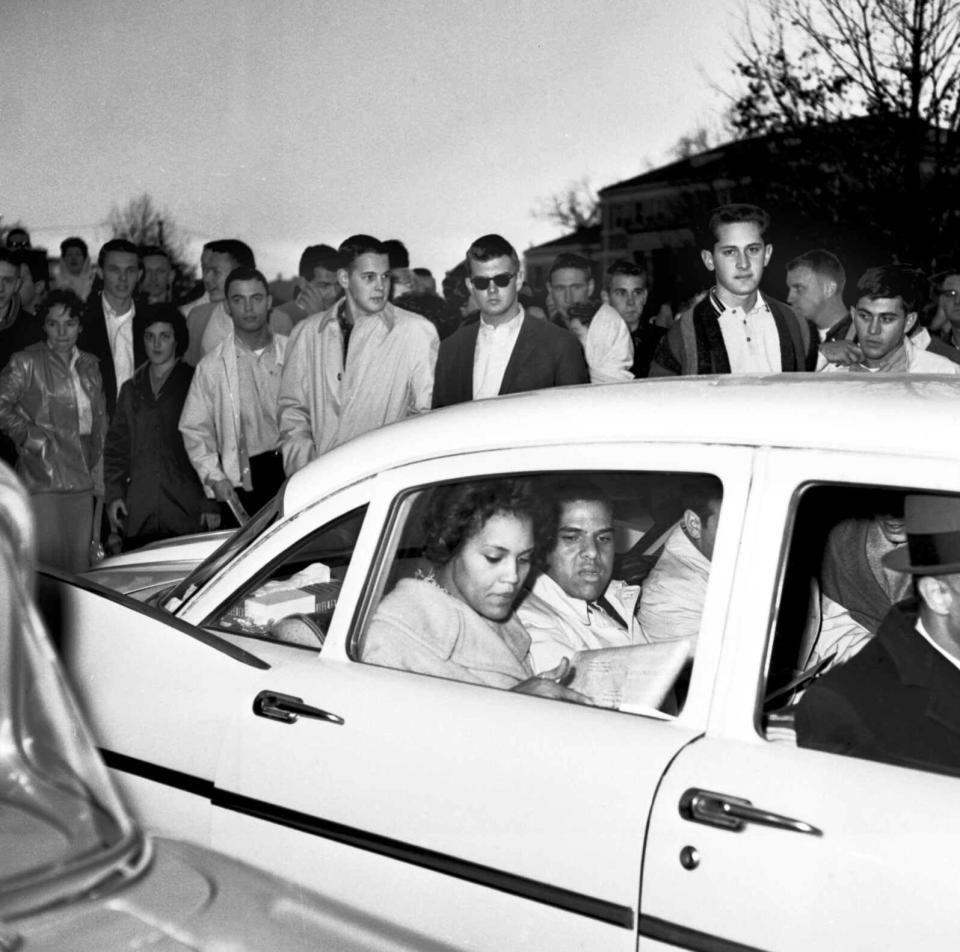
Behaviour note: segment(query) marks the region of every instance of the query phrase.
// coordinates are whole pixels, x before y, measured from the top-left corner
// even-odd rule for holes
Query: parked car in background
[[[27,498],[10,470],[0,464],[0,830],[0,950],[87,952],[146,949],[270,952],[277,950],[345,950],[441,948],[423,937],[399,932],[376,917],[326,900],[307,889],[201,846],[145,835],[123,805],[90,738],[31,600],[33,529]]]
[[[954,858],[960,847],[960,780],[948,768],[912,769],[796,747],[789,704],[802,687],[817,622],[816,582],[826,534],[873,490],[960,493],[960,382],[947,378],[788,375],[768,378],[684,378],[524,394],[442,410],[353,440],[294,475],[276,499],[183,579],[130,578],[131,561],[108,563],[86,581],[50,576],[50,610],[60,598],[62,652],[107,763],[131,804],[158,832],[192,837],[442,941],[474,949],[670,949],[953,948],[956,944]],[[462,482],[523,478],[548,493],[551,479],[590,477],[615,501],[619,573],[639,580],[683,508],[683,487],[696,480],[720,481],[722,498],[692,665],[673,684],[674,702],[635,713],[550,700],[363,662],[364,637],[379,603],[399,580],[425,570],[423,512],[435,494]],[[148,559],[162,567],[160,547]]]

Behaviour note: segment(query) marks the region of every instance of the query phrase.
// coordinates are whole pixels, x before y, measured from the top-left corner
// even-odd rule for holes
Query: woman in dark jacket
[[[53,291],[36,311],[46,339],[14,354],[0,375],[0,427],[15,443],[18,451],[17,472],[31,496],[37,533],[38,559],[45,564],[80,572],[88,568],[95,495],[103,495],[102,453],[106,421],[105,402],[97,358],[76,348],[84,304],[72,291]]]
[[[215,502],[208,501],[184,447],[177,425],[194,370],[180,359],[187,346],[187,326],[178,309],[172,303],[139,306],[133,321],[133,335],[143,340],[148,360],[136,370],[133,378],[122,386],[107,436],[104,457],[107,513],[111,529],[124,537],[124,549],[137,548],[150,542],[219,526],[219,511]]]

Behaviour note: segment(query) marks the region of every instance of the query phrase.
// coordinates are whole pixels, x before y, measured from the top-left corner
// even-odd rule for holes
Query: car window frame
[[[671,472],[708,473],[720,478],[724,493],[715,551],[727,560],[719,573],[712,573],[697,652],[687,700],[676,722],[686,724],[705,723],[710,705],[711,687],[721,647],[731,585],[738,555],[740,527],[750,487],[754,447],[702,442],[635,442],[627,440],[617,443],[578,442],[574,444],[525,446],[440,457],[404,465],[377,475],[373,500],[365,528],[378,528],[368,571],[363,579],[352,578],[359,589],[349,623],[344,613],[334,617],[324,648],[324,658],[336,657],[353,665],[369,667],[355,658],[358,641],[374,609],[371,594],[390,570],[390,541],[402,527],[398,521],[398,501],[414,490],[463,479],[505,477],[514,475],[573,472]]]

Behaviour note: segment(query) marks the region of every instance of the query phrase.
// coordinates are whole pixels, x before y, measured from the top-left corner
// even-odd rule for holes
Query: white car
[[[42,952],[93,952],[152,949],[248,952],[343,950],[383,950],[441,948],[425,937],[406,933],[368,913],[359,915],[298,885],[196,844],[146,836],[125,809],[94,746],[29,596],[33,581],[33,524],[27,497],[8,467],[0,465],[0,766],[0,949]]]
[[[185,579],[143,603],[104,587],[115,571],[117,588],[149,589],[149,571],[133,586],[125,557],[95,573],[99,583],[59,584],[62,650],[107,762],[136,811],[157,831],[192,837],[454,946],[494,950],[769,949],[956,948],[956,856],[960,849],[960,779],[938,770],[911,769],[796,747],[788,706],[816,635],[816,581],[827,531],[877,489],[960,492],[960,382],[945,377],[785,377],[676,379],[530,393],[443,410],[366,435],[316,461],[289,480],[280,496]],[[677,705],[640,714],[554,701],[362,662],[360,646],[370,618],[396,579],[423,568],[422,506],[440,486],[507,476],[536,480],[571,473],[588,476],[615,499],[622,574],[641,576],[635,554],[655,552],[683,506],[683,485],[709,476],[722,483],[722,503],[689,682],[674,685]],[[162,564],[162,546],[148,560]]]

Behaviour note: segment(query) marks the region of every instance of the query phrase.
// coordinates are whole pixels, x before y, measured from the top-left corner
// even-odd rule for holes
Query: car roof
[[[377,429],[331,451],[293,476],[287,483],[284,511],[294,512],[336,488],[410,462],[502,448],[589,442],[602,443],[641,441],[832,449],[937,458],[960,457],[960,376],[849,373],[655,378],[607,385],[589,385],[541,390],[465,403]]]

